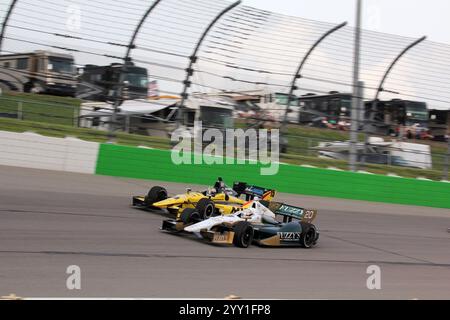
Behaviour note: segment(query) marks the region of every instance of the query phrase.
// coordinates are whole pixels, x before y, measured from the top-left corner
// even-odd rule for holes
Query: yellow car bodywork
[[[253,201],[248,201],[223,193],[219,193],[211,196],[207,196],[203,193],[190,191],[182,195],[178,195],[153,204],[152,207],[163,209],[167,209],[169,212],[175,214],[178,220],[182,212],[188,208],[195,209],[198,202],[203,199],[209,199],[213,201],[217,210],[218,210],[220,215],[229,215],[249,207]],[[275,191],[267,191],[260,200],[271,201],[275,195]],[[145,197],[135,197],[141,201],[145,201]]]

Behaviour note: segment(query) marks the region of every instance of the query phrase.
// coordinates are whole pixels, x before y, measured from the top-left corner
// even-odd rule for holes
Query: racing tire
[[[235,233],[233,241],[233,243],[236,247],[243,248],[248,248],[251,244],[253,241],[254,234],[254,230],[250,223],[245,221],[242,221],[238,223],[233,227],[234,234]]]
[[[314,225],[310,224],[302,223],[302,233],[300,237],[300,246],[303,248],[309,249],[316,245],[318,238],[318,233],[317,229]]]
[[[188,224],[195,223],[199,222],[201,219],[199,214],[195,209],[189,208],[187,208],[183,210],[180,216],[180,220],[186,225]]]
[[[214,216],[216,212],[215,204],[212,200],[205,198],[199,201],[196,206],[196,210],[200,215],[201,219],[205,220],[210,218]]]
[[[155,187],[154,187],[149,191],[147,196],[145,199],[145,201],[148,206],[152,206],[153,204],[157,202],[162,201],[168,198],[168,193],[166,189],[162,187],[157,186]]]

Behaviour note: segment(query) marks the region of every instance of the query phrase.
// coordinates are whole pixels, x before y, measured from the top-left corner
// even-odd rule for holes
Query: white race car
[[[312,223],[317,215],[317,211],[300,208],[280,203],[255,200],[250,208],[241,211],[231,215],[213,217],[201,222],[200,215],[193,209],[186,209],[182,215],[182,221],[172,220],[167,220],[163,222],[162,230],[173,232],[182,232],[194,234],[212,243],[221,244],[233,244],[238,247],[247,248],[254,242],[259,245],[264,246],[276,247],[285,246],[296,246],[306,248],[310,248],[317,244],[319,233],[317,228]],[[278,221],[277,216],[283,217],[283,222]]]

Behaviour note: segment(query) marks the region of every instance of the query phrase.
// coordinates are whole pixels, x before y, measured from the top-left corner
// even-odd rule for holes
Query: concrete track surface
[[[450,299],[450,226],[450,210],[445,210],[297,196],[281,194],[277,199],[296,205],[320,210],[317,224],[322,231],[319,246],[311,250],[297,249],[267,249],[254,246],[248,249],[212,246],[195,239],[166,234],[159,230],[163,216],[130,208],[131,195],[146,193],[151,185],[164,185],[173,193],[183,193],[186,186],[177,184],[4,167],[0,167],[0,296],[14,293],[23,297],[82,297],[223,298],[231,294],[245,298],[332,299]],[[69,265],[78,265],[81,269],[81,290],[69,291],[66,287],[66,270]],[[381,269],[381,290],[367,290],[367,267],[377,264]]]

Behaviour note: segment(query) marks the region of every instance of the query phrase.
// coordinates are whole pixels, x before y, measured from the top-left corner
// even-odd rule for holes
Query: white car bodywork
[[[209,231],[213,228],[222,224],[234,224],[242,221],[246,221],[252,224],[262,224],[264,218],[275,220],[276,215],[270,210],[264,206],[258,201],[253,201],[252,207],[239,212],[232,215],[225,216],[221,216],[213,217],[208,219],[184,228],[184,231],[192,233],[199,233],[202,231]]]

